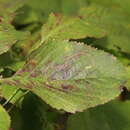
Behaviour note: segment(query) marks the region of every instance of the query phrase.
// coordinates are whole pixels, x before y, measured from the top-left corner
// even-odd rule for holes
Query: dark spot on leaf
[[[41,83],[44,84],[44,87],[49,88],[47,89],[58,91],[66,93],[69,91],[65,91],[68,89],[62,89],[64,88],[60,89],[62,88],[57,88],[53,86],[46,83]]]
[[[3,80],[3,84],[7,84],[11,86],[14,86],[12,85],[16,86],[17,86],[17,85],[16,81],[9,80],[5,80],[4,82]]]
[[[38,76],[40,72],[36,71],[33,71],[35,72],[30,73],[29,77],[34,78]]]
[[[61,84],[61,87],[65,90],[72,90],[74,87],[71,85],[69,85]]]
[[[36,61],[32,60],[28,62],[23,68],[24,69],[19,70],[17,73],[17,75],[21,75],[25,72],[29,72],[29,73],[35,68],[37,64],[36,65]]]
[[[26,88],[30,89],[29,90],[33,89],[33,85],[30,83],[26,83],[25,89]]]
[[[83,19],[83,16],[77,16],[81,19]]]
[[[29,67],[31,70],[34,66],[35,68],[37,64],[35,60],[31,60],[29,63]]]
[[[53,13],[55,17],[60,17],[61,15],[57,13]]]
[[[50,66],[48,65],[52,63],[52,61],[50,59],[49,62],[48,60],[46,64],[45,62],[45,66]]]
[[[65,58],[67,61],[73,59],[77,59],[81,57],[83,55],[85,55],[85,52],[81,51],[79,52],[74,54],[70,56],[65,57]]]
[[[52,86],[46,83],[42,83],[49,88],[52,88]]]
[[[62,18],[60,14],[56,13],[54,13],[55,17],[57,18],[56,25],[57,27],[60,23],[61,21],[61,17]]]
[[[49,26],[49,30],[52,30],[54,28],[50,27]]]
[[[75,80],[76,83],[81,83],[81,80]]]

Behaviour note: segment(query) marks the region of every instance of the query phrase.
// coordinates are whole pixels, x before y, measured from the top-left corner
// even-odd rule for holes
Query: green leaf
[[[3,85],[6,84],[23,88],[23,89],[27,89],[31,91],[36,94],[53,107],[58,109],[62,109],[69,112],[73,113],[77,111],[82,111],[87,108],[96,106],[97,105],[105,103],[116,97],[120,94],[121,90],[120,89],[120,85],[122,85],[126,79],[124,75],[125,73],[124,67],[116,59],[116,58],[109,54],[99,50],[90,47],[81,43],[62,41],[53,40],[43,45],[36,51],[31,55],[24,67],[20,70],[11,78],[5,79]]]
[[[16,24],[14,25],[26,25],[32,23],[36,23],[40,21],[41,22],[44,17],[40,14],[42,13],[38,13],[40,12],[36,10],[36,12],[34,9],[27,5],[24,6],[17,11],[18,13],[19,14],[14,17],[14,21],[12,21]]]
[[[79,39],[89,37],[93,37],[100,38],[104,36],[105,35],[105,31],[99,27],[92,23],[86,23],[88,22],[80,18],[76,17],[69,17],[56,14],[51,14],[47,23],[43,26],[42,31],[42,42],[43,42],[49,39],[56,39],[60,40],[71,39]]]
[[[7,68],[13,71],[16,71],[22,67],[25,63],[24,61],[20,61],[16,60],[16,59],[9,51],[6,53],[2,53],[4,54],[0,55],[0,69],[6,68],[7,70]],[[6,77],[5,75],[9,74],[7,73],[3,76]],[[11,76],[10,74],[8,77]]]
[[[0,0],[0,20],[5,21],[10,23],[14,17],[15,15],[15,11],[23,5],[25,0],[12,0],[14,1],[10,0]]]
[[[63,14],[70,15],[74,15],[78,13],[78,11],[80,8],[85,6],[88,5],[88,0],[62,0],[61,5],[61,9]]]
[[[0,54],[7,52],[13,44],[21,40],[22,40],[26,39],[29,35],[29,32],[24,32],[16,31],[12,25],[8,24],[7,24],[4,22],[0,23]]]
[[[23,119],[22,110],[21,109],[14,106],[12,110],[10,111],[11,123],[11,127],[12,129],[10,130],[24,130],[22,129],[26,130],[23,128],[24,123],[25,123]],[[26,117],[27,117],[27,116],[26,115]],[[30,125],[31,125],[31,124],[30,123]]]
[[[130,1],[128,0],[120,1],[122,0],[101,0],[103,1],[99,0],[88,0],[89,2],[89,4],[95,3],[101,5],[108,7],[118,7],[122,8],[122,11],[123,9],[126,13],[130,13],[129,6],[130,8]]]
[[[67,130],[129,130],[130,126],[130,115],[129,117],[130,111],[130,102],[128,101],[123,102],[119,101],[113,101],[104,105],[93,108],[81,113],[76,113],[75,115],[71,115],[68,120],[67,126]]]
[[[80,16],[89,24],[94,24],[100,28],[105,30],[106,34],[104,38],[105,39],[98,39],[92,44],[100,46],[103,48],[106,48],[110,50],[112,49],[113,50],[119,51],[119,50],[123,52],[130,52],[130,48],[129,43],[130,39],[129,34],[130,36],[130,29],[129,24],[130,20],[127,13],[126,13],[121,9],[123,8],[115,7],[110,7],[110,8],[103,6],[93,4],[86,8],[81,9],[79,13]]]
[[[1,89],[1,96],[5,98],[7,101],[8,102],[12,103],[13,105],[16,101],[17,103],[17,99],[18,101],[24,94],[24,92],[20,90],[19,89],[19,88],[15,86],[11,86],[7,85],[8,86],[3,86]],[[21,101],[24,99],[19,100]]]
[[[47,119],[51,116],[52,118],[54,114],[58,114],[53,112],[52,112],[49,106],[43,102],[42,101],[41,99],[40,99],[35,95],[31,93],[28,93],[25,97],[23,101],[22,108],[22,115],[24,122],[23,127],[21,127],[25,130],[38,130],[36,129],[41,130],[54,130],[53,128],[53,123],[52,125],[53,120],[52,122],[49,120]],[[57,119],[56,116],[55,118]],[[14,124],[15,126],[15,121]]]
[[[26,2],[25,6],[22,6],[24,7],[18,10],[19,13],[20,14],[15,17],[15,23],[18,24],[28,24],[34,22],[41,22],[43,23],[47,19],[49,14],[53,12],[54,13],[62,13],[68,15],[72,15],[77,13],[79,8],[88,4],[87,0],[53,0],[55,1],[49,0],[29,0],[27,1]]]
[[[10,124],[10,118],[8,114],[2,106],[0,104],[0,129],[3,130],[9,130]]]
[[[127,72],[126,75],[128,75],[129,80],[127,80],[126,84],[125,82],[125,86],[129,91],[130,89],[130,66],[127,66],[126,68]]]

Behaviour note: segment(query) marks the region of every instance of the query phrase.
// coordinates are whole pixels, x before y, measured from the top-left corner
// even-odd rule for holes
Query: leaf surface
[[[20,87],[24,89],[27,89],[31,91],[36,94],[53,107],[58,109],[62,109],[69,112],[83,111],[84,109],[108,102],[109,101],[114,98],[120,94],[120,85],[122,85],[126,79],[124,75],[125,71],[123,66],[116,59],[116,58],[109,54],[91,47],[83,44],[74,42],[62,41],[53,40],[43,45],[31,55],[24,67],[20,70],[11,78],[5,79],[3,85],[6,84]]]
[[[28,32],[24,32],[16,31],[12,25],[8,24],[2,22],[1,24],[0,22],[0,54],[7,52],[13,44],[21,40],[22,40],[26,39],[29,35],[29,33]]]
[[[1,89],[1,96],[3,97],[9,102],[13,104],[17,102],[24,94],[25,93],[20,90],[19,89],[19,88],[15,86],[11,86],[7,85],[9,86],[3,86]],[[23,99],[19,100],[22,102]]]
[[[94,24],[89,23],[81,18],[76,17],[72,17],[64,16],[56,14],[51,14],[47,23],[43,26],[42,31],[42,42],[43,42],[49,39],[56,39],[60,40],[73,39],[80,39],[88,37],[93,37],[100,38],[104,36],[105,35],[105,31],[99,27]]]
[[[9,130],[10,124],[10,118],[8,114],[2,106],[0,104],[0,129],[3,130]]]

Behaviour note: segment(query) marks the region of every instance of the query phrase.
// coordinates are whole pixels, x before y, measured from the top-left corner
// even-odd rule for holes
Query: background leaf
[[[10,85],[1,87],[1,96],[3,97],[8,101],[13,104],[17,102],[17,100],[19,100],[20,98],[19,104],[21,100],[22,102],[23,98],[22,97],[24,94],[24,92],[20,90],[20,89],[15,86],[8,86]],[[22,99],[20,99],[21,97]]]
[[[42,31],[42,42],[47,40],[50,39],[66,40],[67,39],[80,39],[88,37],[93,37],[100,38],[104,36],[105,35],[105,31],[97,26],[94,25],[96,24],[86,23],[88,22],[84,20],[77,17],[69,17],[56,14],[51,14],[47,23],[43,26]]]
[[[95,45],[97,45],[105,49],[113,50],[117,51],[121,50],[120,51],[128,53],[130,52],[129,39],[130,32],[129,23],[130,20],[128,16],[130,14],[125,13],[123,9],[119,7],[113,7],[107,8],[107,7],[95,4],[93,4],[86,8],[82,8],[79,13],[79,14],[84,20],[90,24],[96,25],[100,28],[105,30],[106,32],[106,34],[104,38],[99,39],[95,39],[92,44]]]
[[[11,22],[13,19],[15,15],[15,11],[23,5],[25,0],[12,0],[14,1],[10,0],[0,0],[0,20],[4,21],[8,23],[12,23]]]
[[[88,4],[88,1],[86,0],[53,0],[55,1],[49,0],[28,0],[23,7],[24,8],[22,8],[18,10],[19,14],[20,15],[17,15],[14,21],[17,24],[27,24],[35,22],[43,22],[41,23],[45,22],[48,17],[49,14],[52,13],[62,13],[66,15],[75,15],[78,11],[79,8]]]
[[[129,130],[130,126],[130,119],[129,115],[130,111],[130,102],[128,101],[123,102],[119,101],[112,101],[112,102],[90,109],[84,112],[75,114],[76,115],[71,115],[68,120],[67,130]]]
[[[29,35],[29,32],[24,32],[16,31],[12,25],[4,23],[0,23],[0,54],[7,52],[11,47],[14,43],[18,42],[18,41],[26,39]]]
[[[0,129],[3,130],[9,130],[10,124],[10,118],[8,114],[2,106],[0,104]]]

